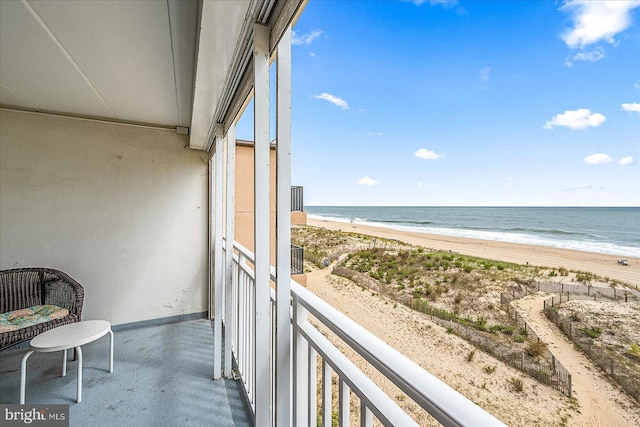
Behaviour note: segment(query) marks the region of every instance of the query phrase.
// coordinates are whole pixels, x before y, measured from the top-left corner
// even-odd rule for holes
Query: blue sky
[[[294,28],[292,72],[292,184],[305,186],[305,205],[508,206],[640,206],[640,1],[605,2],[587,1],[318,1],[310,0]],[[238,125],[238,138],[252,139],[250,108]]]

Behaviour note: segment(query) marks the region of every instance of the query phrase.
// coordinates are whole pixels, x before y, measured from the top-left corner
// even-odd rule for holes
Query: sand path
[[[608,379],[581,351],[577,350],[564,334],[546,318],[543,312],[543,300],[549,298],[548,294],[535,294],[516,301],[515,305],[520,315],[526,320],[543,342],[547,343],[551,351],[560,362],[572,374],[572,392],[580,406],[580,413],[573,416],[572,424],[593,427],[600,426],[604,427],[611,426],[640,425],[640,410],[630,398],[610,383]],[[626,410],[615,409],[621,406]]]

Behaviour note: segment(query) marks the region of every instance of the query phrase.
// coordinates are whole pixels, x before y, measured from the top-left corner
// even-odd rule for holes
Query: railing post
[[[214,195],[214,214],[215,218],[214,231],[214,368],[213,377],[218,380],[222,375],[222,310],[223,289],[222,264],[223,256],[222,252],[223,228],[222,220],[223,216],[223,164],[222,129],[221,125],[217,125],[215,134],[214,161],[215,168]]]
[[[270,310],[271,306],[270,297],[270,132],[269,128],[270,96],[270,83],[269,69],[270,55],[268,27],[254,23],[254,39],[253,54],[254,76],[254,224],[255,306],[255,326],[252,339],[255,344],[252,350],[256,375],[255,382],[255,424],[259,426],[270,425],[271,415],[270,405],[271,401],[270,384],[271,360],[270,341],[271,329]]]
[[[291,27],[288,27],[278,44],[277,51],[277,93],[276,118],[277,154],[276,167],[277,196],[276,219],[277,217],[276,234],[277,253],[276,260],[276,318],[275,393],[275,417],[277,426],[287,427],[291,426],[291,342],[290,306],[291,292],[291,215],[290,211],[291,201]]]
[[[227,377],[231,376],[232,370],[232,357],[231,353],[232,345],[232,338],[235,332],[233,328],[234,323],[232,319],[233,298],[233,293],[238,291],[233,289],[233,258],[234,250],[233,246],[235,233],[235,152],[236,147],[235,125],[232,125],[228,130],[225,140],[226,144],[225,148],[226,154],[226,216],[225,233],[226,237],[225,268],[225,279],[224,277],[225,295],[224,354],[224,376]]]
[[[308,322],[308,311],[299,302],[298,297],[294,296],[293,301],[293,373],[294,371],[292,388],[293,406],[293,425],[299,427],[303,427],[307,425],[309,408],[309,398],[308,393],[309,389],[308,376],[308,360],[309,346],[302,334],[299,326]]]

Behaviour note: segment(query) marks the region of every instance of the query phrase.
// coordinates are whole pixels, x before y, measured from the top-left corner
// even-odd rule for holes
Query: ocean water
[[[433,234],[537,245],[633,257],[640,257],[640,207],[351,207],[305,206],[305,211],[313,218],[332,220],[348,223],[375,225],[394,229]]]

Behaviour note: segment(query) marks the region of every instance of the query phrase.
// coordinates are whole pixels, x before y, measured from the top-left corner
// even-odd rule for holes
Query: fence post
[[[552,368],[554,374],[556,371],[556,360],[554,355],[552,353]]]
[[[525,358],[524,353],[523,351],[521,354],[521,370],[524,371],[524,362]]]
[[[564,284],[565,283],[561,282],[561,293],[564,293]]]
[[[547,311],[546,310],[546,300],[544,300],[543,303],[543,310]]]
[[[568,395],[571,399],[572,395],[572,378],[571,374],[568,374]]]

